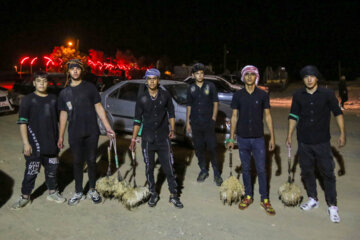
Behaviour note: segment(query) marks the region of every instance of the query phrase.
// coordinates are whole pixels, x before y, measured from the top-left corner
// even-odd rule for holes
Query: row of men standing
[[[331,221],[340,222],[337,208],[334,169],[330,146],[330,111],[334,114],[340,129],[339,146],[345,145],[345,133],[343,116],[334,93],[317,85],[320,74],[315,66],[306,66],[300,73],[306,87],[294,94],[289,120],[287,146],[291,147],[291,137],[297,125],[298,132],[300,164],[309,200],[300,207],[304,210],[309,210],[318,206],[314,169],[316,165],[325,179],[325,193]],[[57,105],[60,111],[59,132],[55,128],[50,126],[58,148],[62,148],[67,119],[69,123],[69,141],[74,157],[75,194],[68,201],[68,205],[75,205],[85,198],[82,186],[82,167],[84,162],[88,162],[88,169],[90,189],[87,196],[95,203],[101,202],[101,198],[95,189],[96,162],[96,152],[99,134],[96,119],[97,114],[104,124],[109,138],[114,138],[115,134],[110,125],[100,101],[100,97],[95,88],[81,79],[84,68],[80,60],[75,59],[67,63],[70,84],[60,93],[58,104],[45,104],[47,109]],[[245,196],[238,206],[243,211],[253,202],[253,191],[251,181],[251,155],[255,160],[255,164],[258,175],[261,199],[260,204],[270,216],[276,213],[270,203],[265,167],[265,149],[263,115],[270,133],[269,152],[275,148],[275,140],[268,93],[256,87],[260,77],[257,67],[249,65],[242,68],[242,80],[246,87],[235,93],[231,105],[233,112],[231,120],[231,131],[230,138],[226,140],[226,148],[233,148],[236,133],[242,167]],[[151,195],[148,203],[150,207],[156,206],[160,196],[156,193],[154,179],[155,153],[158,153],[160,163],[166,174],[171,194],[169,200],[177,208],[183,207],[178,194],[174,173],[170,139],[174,138],[175,122],[174,108],[170,94],[159,87],[160,73],[157,69],[148,69],[145,74],[147,89],[137,100],[135,111],[134,127],[130,150],[135,150],[137,136],[142,125],[142,150],[146,167],[146,175]],[[216,88],[212,83],[204,81],[204,64],[198,63],[193,66],[192,72],[196,82],[188,87],[187,102],[186,131],[192,134],[195,151],[200,169],[197,181],[202,183],[209,175],[204,156],[205,146],[210,150],[215,184],[220,187],[222,180],[216,150],[215,124],[218,110],[218,100]],[[14,208],[24,207],[28,202],[40,165],[44,165],[46,170],[49,190],[48,200],[60,202],[66,201],[56,190],[56,183],[54,182],[55,168],[49,171],[51,164],[58,164],[57,152],[42,154],[40,150],[50,141],[45,137],[44,126],[35,126],[39,134],[35,133],[29,126],[34,124],[37,115],[41,114],[44,109],[39,109],[40,98],[35,100],[29,98],[20,109],[19,117],[26,161],[27,160],[21,198],[14,204]],[[46,90],[37,87],[47,82],[39,76],[39,84],[34,80],[35,91],[31,98],[48,97]],[[53,120],[54,116],[46,109],[46,114]],[[38,140],[32,139],[37,134]],[[55,102],[52,95],[50,101]]]
[[[295,127],[298,126],[298,134],[300,165],[309,200],[300,206],[300,209],[307,211],[319,206],[317,195],[314,168],[318,167],[325,180],[325,194],[331,221],[340,222],[337,206],[334,167],[331,151],[330,140],[330,111],[334,114],[340,130],[339,144],[341,148],[345,143],[345,133],[343,116],[334,93],[326,88],[318,87],[319,72],[315,66],[306,66],[299,72],[306,86],[294,94],[292,106],[290,110],[288,136],[286,142],[287,147],[291,147],[291,140]],[[247,65],[242,70],[242,79],[246,87],[234,94],[231,105],[233,112],[231,120],[231,131],[230,138],[226,140],[226,148],[233,148],[236,134],[242,166],[245,195],[239,205],[239,209],[244,210],[253,202],[253,186],[251,180],[251,157],[254,158],[259,181],[259,190],[261,197],[260,204],[269,215],[275,215],[275,211],[270,203],[265,165],[266,165],[263,119],[264,115],[270,136],[268,150],[273,151],[275,147],[275,139],[272,119],[270,111],[270,103],[268,93],[256,87],[260,77],[258,70],[255,66]],[[148,204],[152,207],[156,206],[159,197],[154,188],[153,170],[155,165],[154,158],[154,153],[158,151],[160,163],[165,170],[171,195],[169,200],[177,207],[183,207],[177,194],[175,179],[172,168],[173,159],[170,144],[168,140],[174,137],[175,118],[172,104],[168,95],[163,90],[158,91],[160,72],[156,69],[149,69],[146,74],[148,89],[137,101],[135,113],[135,125],[130,149],[134,150],[137,136],[142,122],[145,129],[152,129],[152,132],[142,133],[142,150],[147,167],[146,174],[150,186],[151,196]],[[191,132],[200,171],[196,181],[203,182],[209,175],[204,156],[205,146],[210,151],[215,185],[220,186],[222,182],[216,150],[215,124],[218,110],[218,98],[215,86],[210,82],[204,81],[204,64],[198,63],[193,66],[192,71],[195,82],[188,87],[187,98],[186,131]],[[163,141],[158,136],[158,132],[162,132]],[[170,132],[167,121],[167,113],[169,117]],[[160,128],[159,122],[163,123]]]

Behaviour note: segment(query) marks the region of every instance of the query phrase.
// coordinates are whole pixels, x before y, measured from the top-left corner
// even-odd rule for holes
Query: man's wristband
[[[131,140],[132,142],[136,142],[136,139],[132,138]]]
[[[225,143],[230,143],[228,142],[234,143],[234,140],[232,139],[227,139],[226,138]]]

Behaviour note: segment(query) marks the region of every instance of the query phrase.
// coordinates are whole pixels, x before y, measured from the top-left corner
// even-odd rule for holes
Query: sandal
[[[269,199],[264,199],[264,201],[259,204],[264,208],[264,209],[268,215],[272,215],[272,216],[276,214],[275,210],[273,208],[270,203]]]
[[[251,196],[248,195],[244,197],[240,203],[239,206],[238,206],[240,210],[244,210],[253,202],[253,198],[252,200]]]

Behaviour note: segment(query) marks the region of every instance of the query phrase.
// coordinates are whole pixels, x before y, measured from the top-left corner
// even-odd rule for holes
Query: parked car
[[[230,83],[235,85],[240,84],[242,83],[241,78],[242,77],[235,74],[223,74],[219,76],[221,77]]]
[[[231,104],[232,99],[234,92],[243,88],[244,87],[243,83],[242,85],[238,84],[231,84],[230,82],[219,76],[213,75],[204,75],[204,80],[212,82],[216,87],[218,92],[219,103],[220,102],[229,105]],[[195,79],[190,76],[183,81],[187,83],[191,84],[195,82]],[[257,87],[269,93],[268,88],[267,86],[259,85]]]
[[[6,88],[0,87],[0,113],[6,112],[10,112],[14,110],[14,109],[12,105],[12,101],[13,100],[9,99],[8,90]]]
[[[101,95],[101,100],[106,112],[112,128],[116,131],[132,132],[135,113],[135,106],[137,98],[146,90],[145,84],[146,80],[142,79],[143,80],[128,80],[120,82],[106,90]],[[173,100],[176,118],[175,129],[176,140],[186,142],[190,140],[191,136],[187,135],[185,123],[186,119],[186,107],[187,89],[188,85],[181,81],[167,80],[161,80],[160,83],[161,88],[169,92]],[[224,139],[229,136],[230,130],[230,121],[232,110],[229,106],[223,104],[219,104],[219,110],[216,125],[216,129],[218,141],[223,143]],[[105,128],[100,120],[98,120],[101,134],[106,134]]]
[[[19,106],[23,97],[32,92],[36,89],[33,85],[32,76],[28,75],[20,79],[17,79],[14,84],[13,87],[11,95],[14,101],[14,105]],[[48,81],[48,87],[47,92],[50,93],[58,95],[59,93],[64,87],[66,79],[66,75],[63,73],[48,73],[49,76]]]
[[[125,80],[125,78],[121,76],[95,76],[97,77],[97,81],[96,84],[99,91],[100,92],[102,92],[106,90],[112,86],[117,83]]]
[[[208,81],[213,83],[217,89],[218,93],[219,102],[229,105],[231,104],[232,99],[234,92],[241,89],[241,87],[230,83],[226,80],[218,76],[214,75],[205,75],[204,78],[205,81]],[[194,83],[195,79],[190,76],[184,80],[185,83],[190,84]]]

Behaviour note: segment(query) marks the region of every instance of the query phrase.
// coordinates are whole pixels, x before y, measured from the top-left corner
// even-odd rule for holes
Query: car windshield
[[[228,85],[224,82],[220,80],[204,79],[211,82],[215,85],[215,86],[218,92],[224,92],[226,93],[234,91],[228,86],[230,85]]]
[[[189,85],[183,84],[174,84],[172,85],[164,85],[165,88],[171,95],[178,104],[184,105],[186,104],[187,96],[187,86]]]

